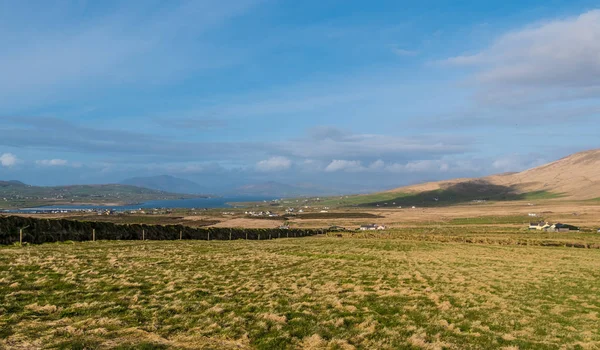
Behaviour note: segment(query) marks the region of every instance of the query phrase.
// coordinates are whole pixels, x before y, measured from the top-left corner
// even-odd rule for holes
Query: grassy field
[[[510,245],[518,240],[529,239],[531,244],[542,241],[578,241],[599,244],[600,239],[592,234],[530,234],[510,229],[485,230],[476,227],[446,232],[433,227],[426,232],[416,228],[391,232],[265,241],[96,242],[0,248],[0,347],[28,349],[52,347],[70,349],[118,348],[122,349],[181,348],[237,349],[242,348],[276,349],[281,348],[330,349],[376,348],[453,349],[520,349],[599,348],[600,342],[600,250],[552,247]],[[487,239],[486,244],[452,242],[466,237]]]
[[[524,193],[521,199],[526,200],[539,200],[552,199],[564,197],[566,195],[559,193],[554,193],[546,191],[533,191],[535,192]]]
[[[185,217],[181,216],[161,215],[133,215],[129,214],[127,215],[113,215],[109,216],[89,215],[76,215],[71,217],[79,221],[110,222],[118,224],[137,224],[160,225],[176,225],[180,224],[192,227],[200,227],[209,226],[219,222],[220,221],[214,219],[194,220],[185,220]]]
[[[446,206],[470,202],[474,200],[505,201],[530,200],[543,200],[559,198],[564,195],[543,191],[538,191],[520,194],[514,193],[509,189],[501,186],[475,186],[471,187],[464,185],[462,186],[466,188],[455,189],[457,188],[435,190],[416,193],[383,192],[365,195],[357,195],[330,197],[320,199],[319,201],[309,201],[313,205],[319,205],[335,207],[350,207],[354,206],[365,207],[381,206],[394,207],[400,206],[405,207],[415,206],[426,207],[435,207]]]
[[[352,212],[326,212],[324,213],[317,212],[313,213],[288,214],[284,215],[275,217],[252,217],[253,219],[262,220],[260,219],[273,220],[286,220],[321,219],[327,219],[331,220],[342,219],[376,219],[383,218],[383,216],[377,215],[372,213]]]
[[[319,201],[311,204],[335,207],[341,207],[360,206],[371,203],[390,201],[390,205],[395,199],[407,196],[411,194],[399,193],[390,193],[383,192],[371,194],[361,195],[338,196],[325,198]]]
[[[447,223],[455,225],[462,225],[485,224],[527,224],[531,222],[536,222],[543,221],[543,217],[531,217],[523,215],[503,215],[499,216],[485,216],[477,217],[455,218],[452,219]]]

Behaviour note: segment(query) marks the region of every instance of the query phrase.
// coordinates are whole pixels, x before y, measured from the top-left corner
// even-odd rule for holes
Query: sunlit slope
[[[527,200],[561,198],[573,200],[584,200],[600,198],[600,149],[574,154],[556,161],[531,169],[521,172],[496,175],[480,178],[464,178],[406,186],[383,192],[367,195],[351,196],[343,199],[339,198],[335,201],[341,205],[360,205],[403,206],[410,205],[433,206],[457,204],[477,200]]]
[[[563,194],[566,198],[575,199],[591,199],[600,197],[600,149],[578,153],[544,165],[518,173],[506,175],[493,176],[486,178],[492,183],[505,186],[510,186],[522,193],[536,191],[543,191]]]

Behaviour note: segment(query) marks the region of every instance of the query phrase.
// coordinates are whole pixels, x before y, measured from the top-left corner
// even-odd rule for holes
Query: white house
[[[551,227],[552,226],[548,223],[541,222],[537,223],[530,223],[529,228],[529,230],[545,230]]]
[[[364,231],[369,230],[385,230],[387,226],[383,225],[373,224],[369,224],[367,225],[362,225],[360,226],[360,230]]]

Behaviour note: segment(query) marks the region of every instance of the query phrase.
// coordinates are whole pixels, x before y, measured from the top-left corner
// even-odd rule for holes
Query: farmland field
[[[303,348],[313,349],[392,348],[436,349],[451,348],[557,349],[562,347],[591,349],[600,347],[600,250],[538,246],[540,242],[587,242],[588,246],[599,242],[595,234],[579,234],[566,240],[554,235],[533,234],[533,238],[522,232],[476,232],[479,228],[468,234],[433,232],[426,237],[438,237],[427,241],[423,233],[409,230],[394,232],[262,241],[130,241],[70,243],[0,247],[0,348],[169,348],[258,349]],[[460,239],[485,237],[487,244],[461,243]],[[533,245],[515,245],[520,240]]]

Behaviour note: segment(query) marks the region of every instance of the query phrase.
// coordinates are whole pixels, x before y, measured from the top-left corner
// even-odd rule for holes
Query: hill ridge
[[[401,187],[387,191],[383,193],[413,193],[446,189],[463,183],[481,184],[485,183],[496,186],[503,186],[515,194],[522,194],[543,191],[563,196],[569,199],[575,199],[586,200],[600,197],[600,148],[576,153],[542,165],[519,172],[498,174],[477,178],[462,178],[425,183]]]
[[[30,207],[48,205],[81,204],[104,204],[106,203],[117,204],[135,203],[161,199],[170,199],[191,198],[195,196],[168,192],[123,184],[94,184],[59,186],[35,186],[29,185],[16,181],[0,181],[0,208]]]

